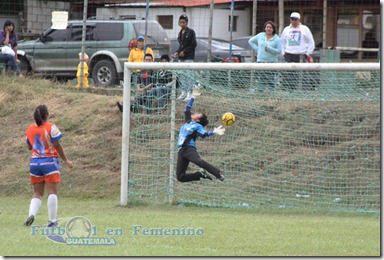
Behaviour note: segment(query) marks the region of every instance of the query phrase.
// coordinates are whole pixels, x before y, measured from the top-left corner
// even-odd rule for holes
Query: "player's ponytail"
[[[47,119],[48,114],[48,110],[46,105],[38,105],[40,106],[36,107],[34,114],[34,119],[37,125],[38,126],[42,125],[44,120],[45,122]]]
[[[206,114],[205,116],[204,112],[201,117],[199,119],[198,123],[199,123],[203,126],[205,127],[206,126],[209,124],[209,120],[208,119]]]

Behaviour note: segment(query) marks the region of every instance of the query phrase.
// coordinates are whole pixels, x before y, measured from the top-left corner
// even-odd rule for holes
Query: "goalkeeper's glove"
[[[219,135],[223,135],[225,131],[225,128],[222,127],[222,125],[218,126],[220,127],[214,128],[213,133]]]
[[[200,94],[201,96],[200,89],[198,87],[194,87],[193,90],[192,95],[195,97],[199,96]]]

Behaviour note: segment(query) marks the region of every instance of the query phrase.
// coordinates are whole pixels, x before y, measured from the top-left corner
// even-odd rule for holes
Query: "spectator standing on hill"
[[[248,44],[255,50],[257,54],[257,63],[273,63],[277,61],[277,55],[281,53],[282,48],[281,45],[281,41],[277,33],[277,28],[275,24],[271,21],[267,21],[264,25],[264,31],[249,39]],[[265,86],[268,86],[272,91],[275,86],[275,73],[271,71],[259,71],[259,78],[260,90],[263,90]]]
[[[75,88],[78,89],[80,88],[80,82],[82,79],[83,87],[85,88],[89,88],[88,75],[89,75],[88,70],[88,65],[87,63],[89,59],[88,55],[85,53],[84,52],[84,57],[81,52],[77,55],[79,55],[80,62],[78,65],[76,77],[77,77],[77,84]],[[83,65],[83,69],[82,71],[82,67]]]
[[[312,54],[315,46],[313,36],[309,28],[301,23],[301,15],[297,12],[293,12],[290,16],[290,25],[285,27],[281,35],[282,47],[282,53],[287,63],[301,63],[306,62],[313,63]],[[283,78],[283,87],[292,90],[296,89],[298,82],[295,82],[298,76],[294,77],[291,73],[285,73],[285,76]],[[301,80],[301,77],[298,78]],[[290,81],[287,79],[290,78]]]
[[[187,15],[183,14],[179,17],[179,25],[181,28],[177,39],[179,43],[179,47],[177,51],[173,54],[176,59],[177,57],[179,62],[193,62],[195,57],[195,49],[197,45],[196,39],[196,35],[194,30],[188,27],[188,23],[189,21]],[[184,71],[190,77],[184,76],[180,78],[182,90],[182,92],[178,99],[185,99],[182,101],[188,101],[192,93],[193,86],[194,82],[193,71],[189,72],[190,71]]]
[[[56,126],[56,125],[47,121],[49,115],[47,105],[40,105],[35,109],[34,116],[35,122],[29,126],[26,132],[26,142],[28,147],[32,152],[32,156],[30,160],[30,180],[33,185],[34,192],[29,209],[29,216],[24,224],[25,226],[29,226],[33,223],[37,213],[41,205],[45,187],[47,187],[48,198],[47,201],[49,222],[47,226],[52,227],[57,225],[58,197],[57,199],[58,189],[58,185],[60,181],[60,170],[58,157],[62,158],[69,168],[73,168],[73,164],[65,155],[64,150],[59,141],[62,137],[62,134]]]
[[[143,62],[145,54],[151,54],[153,58],[154,57],[153,50],[149,47],[145,46],[145,36],[141,35],[137,37],[136,42],[136,47],[132,48],[130,51],[129,57],[128,58],[128,62]],[[132,73],[132,83],[137,86],[138,81],[137,81],[140,76],[140,70],[134,70]]]

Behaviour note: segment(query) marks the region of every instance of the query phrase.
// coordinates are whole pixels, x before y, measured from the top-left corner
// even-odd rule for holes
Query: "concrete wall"
[[[24,0],[24,6],[23,23],[21,26],[20,36],[26,38],[35,36],[40,34],[47,29],[52,26],[52,11],[69,11],[70,7],[70,3],[68,3],[57,1],[50,1],[46,3],[41,0]]]
[[[177,38],[177,35],[180,30],[178,23],[179,17],[182,13],[186,13],[189,18],[189,27],[195,30],[197,37],[208,37],[209,16],[210,12],[208,7],[200,8],[199,7],[193,8],[188,8],[187,12],[184,12],[182,8],[172,7],[166,8],[150,8],[148,16],[148,20],[157,20],[157,15],[173,15],[173,29],[165,29],[170,39]],[[96,14],[96,18],[101,19],[109,19],[111,18],[118,19],[122,17],[129,17],[135,19],[144,19],[146,11],[145,7],[140,8],[118,7],[113,8],[98,8]],[[212,31],[212,37],[220,39],[229,40],[229,32],[228,28],[230,12],[230,9],[214,9]],[[233,15],[238,17],[237,24],[237,31],[233,32],[233,38],[234,38],[250,34],[248,26],[244,26],[244,24],[249,24],[250,19],[248,10],[235,10]]]

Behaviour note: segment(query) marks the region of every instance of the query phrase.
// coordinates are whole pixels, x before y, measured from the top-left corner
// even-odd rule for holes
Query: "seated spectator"
[[[18,71],[18,68],[17,63],[13,55],[4,53],[4,55],[0,50],[0,63],[3,63],[7,65],[5,66],[9,66],[12,70],[13,71]],[[19,74],[21,75],[20,72]]]
[[[19,69],[18,64],[20,62],[17,58],[17,36],[15,32],[15,26],[13,22],[9,20],[6,20],[4,24],[3,30],[0,31],[0,46],[2,46],[3,47],[1,53],[0,62],[2,62],[7,63],[7,64],[16,75],[21,76],[22,76]]]
[[[138,79],[137,90],[131,104],[131,112],[137,112],[143,110],[150,114],[154,110],[153,103],[157,97],[157,113],[161,113],[166,107],[166,102],[169,98],[171,94],[172,86],[172,72],[164,70],[160,70],[156,71],[142,71],[141,75]],[[169,62],[170,60],[168,55],[165,54],[161,56],[161,62]],[[150,54],[146,54],[145,57],[144,62],[152,62],[153,58]],[[123,106],[118,101],[116,104],[121,112],[123,110]]]
[[[152,113],[154,95],[152,89],[154,85],[153,72],[154,71],[150,71],[146,70],[147,71],[141,71],[141,76],[139,79],[137,86],[137,91],[135,95],[134,105],[137,105],[135,106],[142,109],[139,110],[145,111],[148,113]],[[148,53],[144,55],[144,62],[153,62],[154,60],[152,55]]]
[[[158,113],[161,113],[165,107],[165,102],[167,99],[168,101],[171,94],[172,86],[172,72],[164,70],[160,70],[155,72],[154,71],[153,78],[155,85],[152,89],[151,94],[156,97],[157,97],[157,107]],[[161,56],[161,62],[169,62],[170,60],[169,56],[165,54]]]
[[[152,71],[141,71],[140,77],[138,77],[137,89],[133,99],[131,103],[131,108],[130,108],[132,112],[139,112],[140,110],[144,110],[150,113],[152,109],[152,105],[154,97],[151,91],[153,84],[153,80]],[[153,62],[153,56],[147,52],[144,57],[144,62]],[[117,102],[116,104],[121,112],[123,111],[123,107],[121,103]]]

